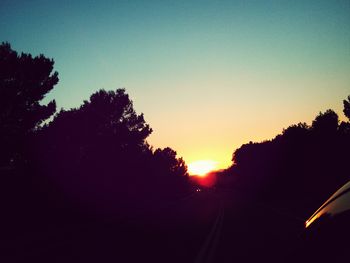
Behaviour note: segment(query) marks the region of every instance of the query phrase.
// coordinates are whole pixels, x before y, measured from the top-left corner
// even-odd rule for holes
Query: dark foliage
[[[350,120],[350,97],[349,95],[347,99],[343,101],[344,108],[343,111],[345,116]]]
[[[334,111],[330,109],[323,113],[321,111],[319,114],[312,123],[312,127],[313,131],[319,135],[330,136],[332,136],[336,134],[338,129],[338,125],[339,121],[338,116]]]
[[[95,209],[102,210],[118,209],[135,207],[160,197],[167,193],[174,193],[184,187],[183,179],[177,179],[187,174],[187,168],[183,160],[176,158],[176,152],[169,148],[153,152],[146,140],[153,130],[146,123],[142,114],[138,115],[133,108],[133,104],[123,88],[115,91],[101,90],[91,95],[90,100],[84,102],[81,107],[67,111],[61,110],[55,117],[52,122],[44,127],[38,136],[38,146],[36,156],[40,156],[37,166],[43,168],[42,173],[50,175],[52,180],[61,187],[73,200],[81,202]]]
[[[157,149],[154,153],[155,163],[156,161],[155,168],[156,166],[158,170],[159,168],[160,173],[168,174],[172,176],[188,176],[187,170],[187,166],[182,158],[176,158],[177,154],[174,150],[168,147],[167,148],[161,149]]]
[[[54,61],[41,55],[36,57],[23,53],[19,56],[16,51],[12,50],[9,43],[2,43],[0,46],[0,146],[0,167],[8,166],[12,165],[16,162],[23,162],[25,158],[24,154],[28,137],[40,124],[54,113],[56,108],[55,101],[51,101],[46,106],[39,103],[45,96],[58,83],[58,72],[52,73],[53,69]]]
[[[272,140],[259,143],[244,144],[233,153],[233,165],[227,172],[235,175],[242,186],[261,201],[276,203],[277,206],[289,209],[303,218],[307,217],[315,209],[334,191],[350,179],[349,168],[348,170],[350,142],[349,123],[343,122],[339,125],[338,115],[332,109],[317,115],[311,127],[304,123],[290,126]],[[344,106],[348,105],[344,102]]]
[[[84,168],[84,165],[93,166],[98,166],[102,163],[105,165],[113,161],[127,169],[127,162],[133,162],[138,160],[138,155],[150,153],[149,147],[145,140],[152,131],[148,124],[146,124],[142,114],[138,116],[134,111],[132,102],[129,98],[124,89],[120,89],[115,92],[101,90],[91,95],[90,101],[85,101],[83,105],[79,108],[66,111],[62,110],[57,114],[52,122],[43,129],[41,135],[47,149],[44,150],[50,151],[54,154],[56,159],[64,160],[69,165],[78,164]]]
[[[126,208],[135,211],[143,205],[173,198],[179,192],[187,190],[187,168],[182,158],[177,158],[174,150],[167,148],[153,152],[152,147],[145,141],[153,131],[144,119],[143,114],[137,114],[133,107],[133,103],[123,88],[113,91],[98,90],[78,108],[58,112],[50,123],[41,124],[55,112],[55,100],[43,106],[40,102],[58,81],[57,72],[52,73],[54,62],[42,55],[33,58],[30,54],[17,54],[7,42],[0,45],[0,111],[1,175],[3,175],[1,192],[4,196],[16,196],[10,206],[23,208],[20,200],[26,199],[42,211],[51,209],[54,214],[59,213],[56,208],[60,207],[66,209],[72,207],[94,212],[113,212],[124,213]]]

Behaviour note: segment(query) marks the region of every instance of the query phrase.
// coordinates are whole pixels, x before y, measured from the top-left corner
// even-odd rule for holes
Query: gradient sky
[[[56,99],[59,109],[79,106],[92,93],[101,88],[107,89],[126,88],[132,99],[137,112],[144,112],[146,120],[154,130],[148,141],[156,147],[171,146],[189,163],[196,160],[207,159],[217,161],[220,168],[230,164],[232,152],[243,143],[271,139],[289,125],[300,121],[311,122],[318,112],[331,108],[337,111],[342,119],[342,102],[350,93],[350,1],[195,1],[167,0],[151,1],[2,1],[0,3],[0,41],[9,41],[15,50],[37,54],[42,53],[55,60],[55,69],[59,72],[60,82],[47,99]]]

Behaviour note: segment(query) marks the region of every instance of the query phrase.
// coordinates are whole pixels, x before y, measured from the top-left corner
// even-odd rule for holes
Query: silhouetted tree
[[[105,207],[109,201],[114,208],[117,202],[128,202],[141,203],[140,199],[145,200],[150,196],[155,198],[165,192],[176,193],[174,189],[182,187],[183,183],[179,177],[187,177],[187,168],[182,158],[176,158],[176,152],[168,147],[163,150],[158,149],[153,153],[152,149],[146,140],[152,130],[145,121],[142,114],[137,114],[133,107],[133,103],[123,88],[115,91],[109,91],[101,90],[91,95],[90,100],[84,102],[79,108],[68,110],[61,110],[55,117],[41,132],[41,165],[46,166],[45,173],[54,175],[55,179],[67,187],[75,185],[74,194],[80,193],[80,199],[86,198],[90,201],[103,201]]]
[[[109,162],[116,162],[125,169],[129,164],[131,169],[135,168],[135,165],[130,164],[131,160],[135,160],[144,152],[150,152],[149,146],[145,140],[153,130],[146,124],[144,119],[143,114],[137,115],[133,107],[133,104],[128,95],[123,88],[115,91],[109,91],[101,90],[91,95],[90,101],[84,101],[83,105],[76,109],[72,109],[67,111],[61,110],[50,124],[45,128],[44,134],[53,153],[59,159],[64,159],[68,165],[94,166],[100,170],[102,161],[104,166]]]
[[[58,81],[58,72],[52,73],[54,61],[41,55],[34,57],[32,55],[23,53],[19,55],[11,47],[9,43],[2,43],[0,46],[0,146],[0,165],[8,165],[17,161],[23,158],[23,151],[26,137],[37,128],[41,123],[52,115],[56,109],[55,101],[52,101],[45,105],[40,104],[40,102]]]
[[[319,113],[313,121],[311,127],[304,123],[290,126],[270,141],[255,143],[251,142],[243,145],[233,153],[233,166],[226,171],[239,178],[237,182],[253,195],[257,195],[262,201],[282,202],[283,206],[292,207],[302,216],[307,216],[311,212],[335,190],[350,179],[348,172],[348,150],[350,146],[349,122],[343,122],[339,125],[338,115],[332,110],[328,110],[323,113]],[[344,100],[344,114],[349,106],[348,102]]]
[[[299,123],[296,125],[292,125],[285,129],[284,128],[282,133],[284,138],[288,138],[291,140],[300,140],[301,137],[305,137],[309,132],[310,128],[306,123]]]
[[[343,100],[343,104],[344,106],[343,111],[344,115],[348,118],[348,121],[342,121],[339,126],[339,132],[344,135],[350,135],[350,100],[350,96],[348,96],[346,100]]]
[[[345,116],[350,120],[350,96],[347,96],[349,97],[345,100],[343,100],[344,109],[343,110]]]
[[[328,134],[332,133],[334,134],[337,130],[339,121],[338,116],[333,110],[329,109],[323,113],[321,111],[319,114],[312,123],[312,129],[316,131],[316,132],[320,132],[324,134]]]
[[[154,151],[146,140],[152,131],[142,115],[135,112],[132,101],[123,88],[113,91],[100,90],[91,95],[80,107],[68,110],[62,110],[56,114],[51,122],[42,125],[56,110],[55,100],[45,105],[39,103],[58,81],[58,72],[52,73],[54,62],[41,55],[34,58],[28,54],[18,55],[7,42],[0,45],[0,175],[5,171],[6,176],[0,176],[0,192],[1,222],[6,228],[3,241],[7,243],[7,238],[21,239],[24,233],[56,233],[57,229],[66,229],[71,233],[77,229],[77,225],[89,224],[89,227],[104,226],[107,219],[109,226],[113,219],[110,215],[120,214],[141,216],[149,211],[155,211],[154,206],[158,209],[173,202],[187,190],[187,167],[183,159],[176,157],[176,152],[170,148]],[[37,245],[25,245],[26,251]],[[103,238],[113,235],[98,235]],[[16,165],[14,170],[8,164]],[[121,221],[118,216],[118,230]]]
[[[156,166],[165,174],[168,174],[176,176],[186,176],[188,175],[187,171],[187,167],[183,159],[181,158],[177,158],[177,152],[172,149],[168,147],[167,147],[163,149],[157,149],[154,153],[154,157],[156,162]]]

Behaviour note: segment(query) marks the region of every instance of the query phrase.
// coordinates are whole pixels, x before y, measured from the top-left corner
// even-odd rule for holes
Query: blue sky
[[[156,147],[172,146],[188,162],[203,159],[217,160],[219,168],[229,164],[233,150],[248,141],[270,139],[288,125],[302,121],[310,123],[317,113],[333,107],[342,117],[342,100],[350,94],[350,1],[153,1],[0,1],[0,41],[9,41],[15,50],[37,54],[42,53],[55,60],[55,69],[59,72],[60,82],[47,99],[56,99],[58,107],[70,108],[78,106],[95,91],[101,88],[107,89],[126,88],[134,101],[136,110],[145,114],[146,120],[155,131],[149,140]]]

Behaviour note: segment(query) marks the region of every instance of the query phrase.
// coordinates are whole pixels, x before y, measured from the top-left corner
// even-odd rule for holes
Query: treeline
[[[54,199],[67,198],[89,206],[93,209],[127,208],[151,204],[174,197],[190,189],[186,164],[182,158],[178,158],[176,152],[170,148],[154,150],[146,141],[152,131],[142,115],[135,112],[132,101],[124,89],[113,91],[100,90],[91,95],[80,107],[56,112],[56,102],[52,101],[44,105],[42,101],[47,93],[51,91],[58,82],[58,73],[53,71],[54,61],[42,55],[35,57],[25,53],[19,54],[7,43],[1,43],[0,48],[0,188],[1,201],[10,208],[24,201],[42,203],[45,199],[51,207]],[[281,206],[292,209],[301,216],[307,216],[336,189],[350,179],[350,121],[340,122],[337,114],[331,109],[317,116],[311,125],[300,123],[289,127],[270,141],[244,144],[233,153],[233,166],[220,174],[217,184],[221,187],[240,187],[251,196],[265,202],[279,202]],[[344,115],[350,120],[350,96],[344,102]]]
[[[241,187],[263,202],[274,202],[284,209],[290,209],[302,217],[308,216],[331,194],[350,179],[350,100],[350,96],[343,102],[345,115],[349,120],[340,122],[337,113],[330,109],[316,116],[311,125],[300,123],[290,126],[272,140],[258,143],[251,142],[243,145],[233,153],[233,165],[225,173],[236,178]]]
[[[124,89],[113,91],[98,90],[78,108],[56,111],[56,104],[54,100],[45,105],[42,102],[46,94],[51,91],[58,82],[58,73],[53,71],[54,61],[43,56],[33,57],[29,54],[17,54],[8,43],[1,43],[0,48],[0,163],[2,194],[24,199],[32,196],[34,191],[43,193],[42,198],[56,198],[60,195],[77,202],[98,209],[117,207],[130,207],[141,203],[161,200],[187,190],[187,166],[182,158],[178,158],[176,153],[172,148],[154,149],[145,141],[153,131],[145,121],[143,115],[135,112],[132,101]]]

